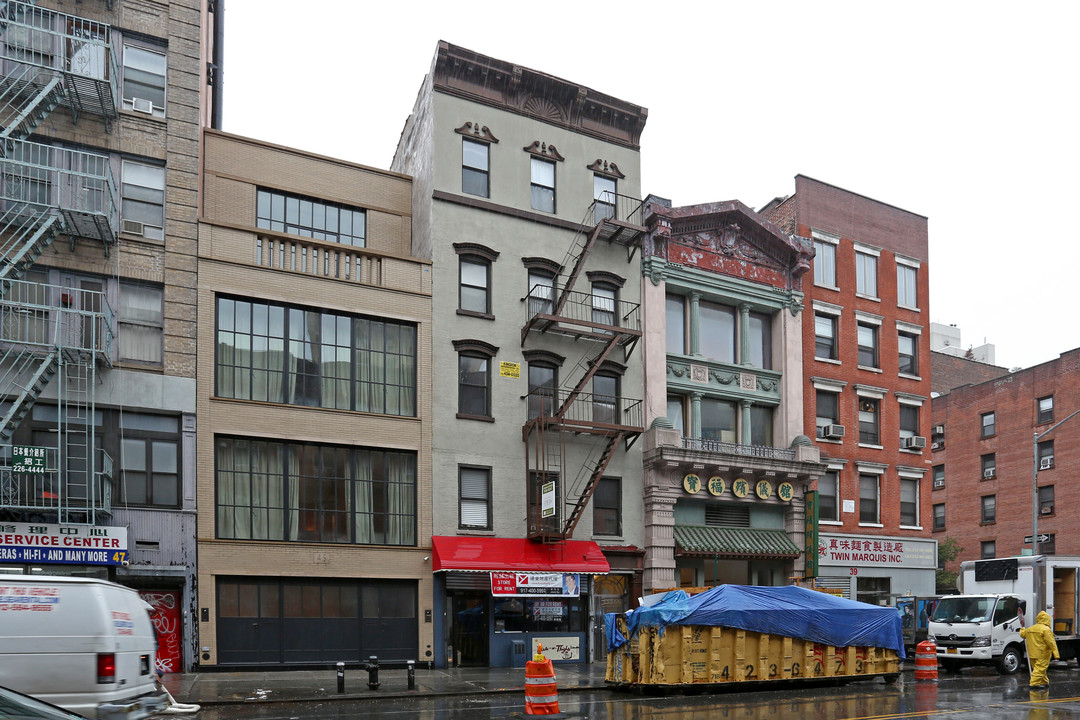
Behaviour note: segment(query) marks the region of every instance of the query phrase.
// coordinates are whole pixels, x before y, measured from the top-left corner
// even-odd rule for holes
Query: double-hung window
[[[817,285],[832,288],[837,288],[836,257],[836,249],[839,239],[831,237],[826,238],[815,230],[814,235],[815,256],[814,261],[814,282]]]
[[[996,495],[981,496],[981,523],[992,523],[996,522]]]
[[[817,478],[817,483],[819,506],[819,519],[828,522],[840,522],[839,509],[839,472],[835,470],[828,470]]]
[[[144,164],[125,160],[122,165],[122,205],[123,231],[155,240],[164,240],[165,202],[165,190],[166,174],[165,167]]]
[[[815,357],[819,359],[838,360],[837,331],[837,316],[822,314],[815,314]]]
[[[898,372],[902,374],[918,376],[917,351],[917,336],[910,333],[900,332],[898,335],[898,355],[899,361]]]
[[[607,424],[619,424],[621,419],[618,412],[619,398],[619,377],[613,374],[597,372],[593,377],[592,382],[593,393],[592,404],[593,408],[592,412],[593,422]]]
[[[119,290],[117,321],[118,325],[118,356],[121,361],[131,361],[160,364],[163,358],[163,329],[164,319],[163,288],[120,281]]]
[[[877,398],[858,397],[859,409],[859,442],[863,444],[880,445],[880,421],[879,408],[880,402]]]
[[[489,197],[489,163],[490,147],[487,143],[483,143],[463,138],[462,153],[462,192],[481,197]]]
[[[528,366],[528,391],[527,406],[528,418],[532,419],[542,415],[549,416],[554,413],[554,404],[557,399],[557,367],[553,364],[542,362],[530,362]]]
[[[1052,422],[1054,418],[1054,401],[1053,396],[1038,398],[1037,405],[1037,423],[1040,424]]]
[[[859,523],[876,524],[880,523],[879,499],[880,495],[880,475],[868,473],[860,473],[859,478],[860,488]]]
[[[180,486],[179,421],[176,416],[163,416],[131,412],[120,414],[121,437],[120,458],[123,503],[135,505],[169,507],[178,507],[180,503]]]
[[[856,251],[855,255],[856,263],[856,293],[873,298],[877,298],[877,256],[868,252],[862,252]]]
[[[125,45],[123,49],[123,104],[125,108],[159,117],[165,117],[166,83],[166,55],[162,52],[158,52],[132,45]]]
[[[933,524],[932,526],[934,531],[944,530],[946,526],[946,515],[945,511],[946,507],[944,503],[935,503],[932,508],[933,516]]]
[[[996,433],[995,413],[993,412],[981,414],[981,437],[984,438],[992,436]]]
[[[608,218],[616,218],[616,179],[594,173],[594,222],[599,223]]]
[[[491,529],[492,517],[491,469],[487,467],[465,466],[459,466],[459,481],[460,489],[459,512],[459,527],[467,529]]]
[[[901,440],[901,447],[904,447],[904,440],[919,435],[920,410],[919,406],[901,402],[899,406],[899,436]]]
[[[541,158],[531,157],[531,207],[536,210],[552,213],[556,213],[555,180],[555,163]]]
[[[621,478],[604,477],[599,480],[594,493],[592,502],[594,507],[593,518],[593,531],[594,535],[618,536],[622,534],[621,527]]]
[[[917,291],[917,276],[918,272],[916,268],[897,259],[897,305],[910,308],[918,308]]]
[[[460,282],[459,309],[473,313],[490,314],[490,298],[489,294],[490,272],[490,262],[483,258],[476,256],[462,255],[459,260]]]
[[[554,276],[551,272],[537,268],[531,268],[528,273],[527,288],[529,311],[529,317],[539,314],[549,314],[553,313],[554,291]]]
[[[459,356],[459,393],[458,412],[463,415],[482,417],[491,417],[491,402],[490,395],[491,381],[489,356],[471,352],[461,352]]]
[[[904,526],[915,527],[919,526],[919,480],[914,478],[900,478],[900,525]]]
[[[827,437],[827,427],[839,424],[839,394],[830,390],[816,389],[816,420],[817,434],[819,438]]]
[[[879,369],[879,325],[859,320],[857,324],[858,354],[858,366]]]
[[[593,284],[592,289],[592,322],[611,327],[618,325],[615,311],[617,303],[617,290],[612,286],[605,284]]]

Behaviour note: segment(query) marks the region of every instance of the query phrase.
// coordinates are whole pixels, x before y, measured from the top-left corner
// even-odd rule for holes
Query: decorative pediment
[[[545,120],[558,121],[564,121],[566,116],[562,109],[548,98],[533,95],[526,98],[522,104],[522,108],[526,113]]]
[[[547,159],[558,161],[566,160],[557,150],[554,145],[550,145],[537,140],[530,145],[523,148],[523,150],[533,155]]]
[[[625,176],[614,162],[609,162],[598,158],[586,168],[596,173],[619,179],[625,178]]]
[[[724,225],[709,229],[671,237],[670,243],[699,248],[732,258],[775,269],[782,269],[786,266],[774,257],[772,253],[765,252],[760,246],[744,233],[743,229],[737,222],[730,222]]]
[[[456,133],[464,135],[473,139],[494,144],[500,141],[493,135],[487,126],[480,126],[479,123],[467,122],[460,127],[455,129]]]

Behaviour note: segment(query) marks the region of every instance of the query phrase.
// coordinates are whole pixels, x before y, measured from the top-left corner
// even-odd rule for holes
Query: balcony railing
[[[115,329],[115,316],[103,292],[12,279],[6,295],[0,299],[0,345],[9,357],[14,352],[25,351],[43,353],[55,348],[68,353],[78,353],[106,366],[111,365],[112,351]],[[6,386],[0,377],[0,392]]]
[[[595,427],[636,432],[643,432],[643,404],[640,400],[581,392],[575,394],[570,390],[559,390],[535,389],[527,395],[527,421],[540,417],[549,418],[550,422],[561,422],[551,416],[566,404],[566,410],[562,414],[561,423],[581,427]]]
[[[643,215],[644,203],[642,199],[610,192],[605,190],[594,201],[592,205],[592,216],[595,225],[608,220],[620,221],[639,226],[643,226]]]
[[[100,240],[107,243],[115,242],[118,227],[117,194],[116,182],[108,156],[19,140],[9,140],[4,143],[3,156],[0,160],[0,204],[5,212],[12,204],[28,206],[35,213],[44,208],[57,208],[65,220],[64,232],[70,235]]]
[[[794,461],[796,457],[796,451],[790,448],[779,448],[770,446],[750,445],[703,438],[694,438],[682,436],[682,445],[684,449],[773,460],[785,460]]]
[[[611,334],[606,328],[616,328],[620,331],[640,332],[640,304],[614,299],[610,297],[575,291],[565,291],[567,296],[561,307],[557,316],[560,322],[569,322],[578,325],[596,327],[595,332]],[[555,308],[554,297],[559,289],[543,285],[535,285],[530,290],[526,303],[527,323],[538,315],[552,315]]]
[[[5,92],[10,92],[12,83],[20,83],[13,91],[26,95],[37,94],[54,77],[62,78],[65,90],[61,103],[69,107],[78,119],[79,113],[90,113],[104,117],[107,122],[118,116],[119,70],[118,61],[112,45],[111,28],[108,24],[56,11],[17,0],[1,0],[0,5],[0,50],[4,63],[4,77],[0,80]],[[31,76],[13,71],[19,66],[38,68],[38,72]]]
[[[57,448],[49,447],[45,449],[45,466],[42,472],[13,472],[11,457],[0,459],[0,507],[42,513],[57,513],[60,521],[78,521],[72,517],[99,512],[111,514],[112,508],[111,501],[113,478],[113,460],[105,450],[97,450],[93,483],[75,482],[85,471],[71,470],[61,471],[58,460],[59,454]]]

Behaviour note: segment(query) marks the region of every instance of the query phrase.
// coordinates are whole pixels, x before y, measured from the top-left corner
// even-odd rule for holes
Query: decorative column
[[[750,305],[746,303],[739,304],[739,322],[740,352],[741,364],[748,367],[750,364],[749,360],[751,353],[750,349],[751,345],[750,330]]]
[[[751,400],[740,400],[742,436],[739,443],[745,445],[750,445],[752,436],[751,429]]]
[[[651,593],[658,589],[678,588],[679,582],[676,576],[675,543],[673,534],[674,518],[673,510],[676,500],[671,489],[654,485],[645,487],[644,504],[645,544],[646,548],[643,584],[644,592]],[[667,473],[657,469],[657,478],[662,483],[671,481],[665,477]]]
[[[700,346],[700,330],[699,309],[701,294],[696,292],[691,292],[688,296],[690,302],[689,313],[689,355],[696,357],[701,357]]]
[[[695,438],[701,438],[702,429],[701,416],[701,406],[702,394],[694,391],[690,396],[690,437]]]

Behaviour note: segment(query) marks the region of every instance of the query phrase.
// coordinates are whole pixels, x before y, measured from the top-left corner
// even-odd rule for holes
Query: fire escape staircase
[[[530,333],[562,335],[595,343],[595,350],[587,352],[578,366],[578,380],[572,389],[541,392],[531,405],[541,410],[523,426],[523,438],[527,444],[527,464],[532,490],[527,536],[536,541],[555,544],[571,537],[611,460],[622,444],[629,448],[643,431],[642,402],[619,397],[603,397],[584,392],[605,360],[609,359],[616,348],[623,348],[622,359],[628,358],[641,337],[638,305],[575,291],[574,287],[592,250],[602,241],[627,247],[627,261],[631,261],[645,230],[641,221],[642,201],[620,195],[617,202],[602,205],[613,208],[611,212],[597,212],[596,202],[589,208],[586,220],[595,219],[595,225],[581,224],[562,266],[570,269],[564,284],[530,289],[528,317],[520,335],[523,346]],[[566,477],[565,505],[569,508],[561,524],[541,517],[541,488],[549,478],[560,477],[565,466],[567,433],[596,435],[597,439],[573,481]]]

